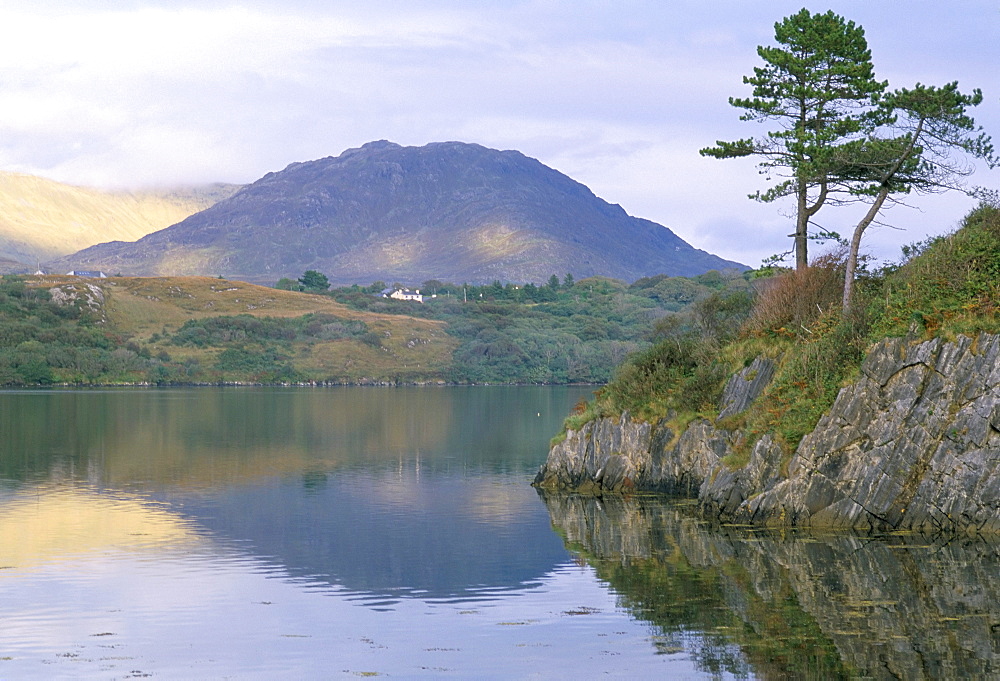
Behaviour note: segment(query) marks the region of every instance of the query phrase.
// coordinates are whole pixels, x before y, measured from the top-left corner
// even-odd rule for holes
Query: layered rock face
[[[588,424],[554,447],[534,482],[544,488],[602,492],[629,489],[696,493],[706,511],[726,520],[764,524],[875,529],[942,529],[1000,533],[1000,336],[983,334],[974,339],[963,337],[950,344],[938,339],[917,343],[890,338],[876,346],[865,360],[858,382],[842,390],[831,409],[802,441],[782,475],[780,450],[767,435],[754,445],[748,465],[734,470],[722,463],[742,434],[721,429],[706,421],[696,421],[678,436],[663,424],[652,426],[635,422],[624,413],[619,420],[603,419]],[[719,410],[726,415],[745,409],[765,388],[774,368],[762,359],[730,379]]]

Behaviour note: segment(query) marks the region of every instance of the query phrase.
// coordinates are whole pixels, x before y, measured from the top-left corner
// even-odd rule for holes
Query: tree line
[[[751,303],[752,274],[712,271],[691,278],[660,275],[642,278],[631,284],[599,276],[578,280],[569,272],[561,278],[553,274],[544,284],[520,283],[458,284],[431,279],[416,286],[425,297],[424,304],[381,296],[385,289],[410,287],[377,281],[365,286],[358,285],[330,288],[327,276],[310,270],[296,280],[298,287],[313,282],[312,293],[327,295],[355,309],[386,314],[402,314],[444,321],[447,333],[458,341],[446,379],[458,383],[604,383],[610,379],[615,368],[630,354],[649,347],[664,320],[696,304],[706,309],[734,304],[746,310]],[[290,279],[276,285],[288,288]]]

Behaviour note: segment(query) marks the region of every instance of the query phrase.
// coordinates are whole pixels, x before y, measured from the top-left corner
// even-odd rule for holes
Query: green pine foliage
[[[753,88],[751,98],[729,98],[730,105],[743,110],[740,120],[767,123],[771,128],[762,136],[731,141],[717,141],[716,146],[702,149],[700,154],[721,159],[756,156],[763,175],[776,180],[767,190],[754,193],[751,197],[767,203],[789,195],[796,198],[796,226],[794,236],[797,269],[808,266],[807,248],[810,221],[838,188],[837,172],[840,166],[840,149],[875,122],[866,108],[885,90],[887,83],[876,80],[870,53],[863,28],[831,11],[822,14],[803,9],[775,24],[775,46],[759,46],[757,52],[763,63],[742,80]]]
[[[297,280],[301,286],[301,290],[312,293],[319,293],[327,290],[331,287],[327,276],[315,270],[308,270]]]

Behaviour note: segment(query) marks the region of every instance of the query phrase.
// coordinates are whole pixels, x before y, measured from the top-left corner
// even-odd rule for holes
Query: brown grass
[[[457,341],[446,334],[444,322],[397,315],[389,315],[353,310],[327,296],[285,291],[242,282],[205,277],[114,277],[103,280],[91,279],[84,280],[100,287],[106,294],[105,311],[109,329],[148,348],[153,355],[165,350],[175,360],[197,359],[204,367],[213,364],[220,348],[177,347],[156,336],[175,332],[189,319],[246,314],[261,317],[293,317],[322,312],[346,319],[363,321],[381,339],[381,348],[375,348],[353,339],[292,343],[292,362],[296,369],[316,380],[357,381],[361,379],[415,381],[436,381],[448,366]],[[62,276],[28,277],[29,284],[46,287],[81,279]]]
[[[776,333],[780,335],[797,335],[822,316],[840,305],[843,292],[844,266],[842,254],[837,253],[818,257],[811,266],[801,271],[789,271],[764,281],[750,317],[743,328],[750,334]]]

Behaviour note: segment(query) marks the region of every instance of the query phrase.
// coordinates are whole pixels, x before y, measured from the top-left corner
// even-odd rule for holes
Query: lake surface
[[[709,526],[695,517],[685,502],[644,497],[602,499],[541,495],[529,486],[562,419],[589,388],[426,387],[412,388],[69,390],[0,392],[0,678],[663,678],[984,678],[1000,676],[1000,547],[968,538],[820,536]]]

